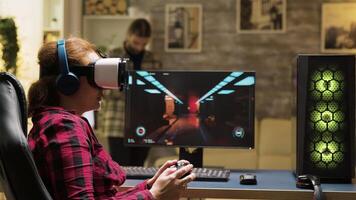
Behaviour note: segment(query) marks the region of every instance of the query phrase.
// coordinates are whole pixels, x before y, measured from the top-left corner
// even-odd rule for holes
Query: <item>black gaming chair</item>
[[[21,85],[12,74],[1,72],[0,75],[0,181],[7,200],[52,200],[52,199],[48,192],[39,175],[26,139],[27,127],[27,114],[26,101],[23,89]]]

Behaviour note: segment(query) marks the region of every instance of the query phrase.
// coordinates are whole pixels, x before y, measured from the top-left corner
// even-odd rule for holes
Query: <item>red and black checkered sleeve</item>
[[[94,199],[93,177],[91,152],[88,135],[86,133],[81,124],[73,120],[68,120],[62,119],[60,122],[54,123],[58,125],[52,126],[56,135],[48,141],[48,147],[46,153],[46,159],[50,174],[50,179],[54,194],[62,196],[59,199]]]

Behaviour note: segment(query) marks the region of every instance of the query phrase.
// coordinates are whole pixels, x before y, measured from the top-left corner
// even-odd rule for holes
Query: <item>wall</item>
[[[38,79],[39,69],[37,59],[37,54],[43,40],[43,20],[45,16],[43,16],[43,2],[49,0],[33,0],[29,1],[25,0],[0,0],[0,17],[14,17],[17,28],[18,40],[20,46],[20,50],[18,54],[18,59],[19,71],[17,76],[23,85],[26,92],[27,92],[30,85],[33,82]],[[72,36],[81,36],[81,0],[64,0],[65,8],[66,9],[64,33],[65,37]]]
[[[80,0],[64,0],[64,29],[63,31],[66,38],[71,36],[80,37],[82,33],[81,34],[82,24],[82,17],[81,19],[82,13],[82,1]]]
[[[18,40],[20,48],[18,55],[18,63],[19,67],[18,70],[19,72],[18,77],[23,85],[26,91],[29,86],[38,76],[37,53],[39,48],[42,43],[42,0],[33,0],[29,1],[23,0],[0,0],[0,17],[14,17],[17,28]]]
[[[156,0],[130,0],[130,5],[150,15],[154,31],[154,37],[151,47],[161,58],[165,68],[192,69],[222,69],[255,70],[257,74],[256,103],[256,113],[258,118],[267,117],[279,117],[288,118],[291,113],[291,95],[291,76],[293,60],[298,53],[320,53],[321,4],[323,0],[287,0],[287,32],[280,34],[236,34],[236,0],[168,0],[164,1]],[[14,16],[17,24],[20,44],[19,64],[21,73],[20,77],[26,89],[37,76],[37,52],[42,40],[42,0],[14,0],[10,1],[0,0],[0,16]],[[164,52],[164,12],[166,3],[201,3],[203,7],[203,44],[201,53],[170,53]],[[66,23],[66,35],[80,35],[80,21],[79,17],[74,17],[76,23]],[[74,8],[79,9],[80,0],[76,0],[72,2],[70,13]],[[338,0],[333,2],[348,2]]]
[[[292,80],[292,66],[295,58],[298,53],[320,53],[321,4],[326,1],[318,0],[287,0],[287,29],[286,33],[269,34],[236,34],[236,0],[196,0],[192,1],[182,0],[178,1],[168,0],[164,1],[154,0],[131,0],[130,5],[138,8],[145,12],[150,13],[154,30],[154,38],[152,46],[153,51],[159,54],[162,59],[164,67],[168,68],[191,69],[225,69],[248,70],[255,70],[257,78],[256,99],[256,113],[258,118],[269,117],[289,118],[291,114]],[[181,53],[168,53],[164,52],[164,18],[165,5],[168,3],[201,3],[203,6],[203,41],[202,52],[189,54]]]

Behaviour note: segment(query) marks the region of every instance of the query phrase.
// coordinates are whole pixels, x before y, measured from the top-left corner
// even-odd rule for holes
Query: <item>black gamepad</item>
[[[181,161],[178,161],[175,165],[175,166],[177,169],[178,170],[183,167],[187,165],[189,165],[189,163]],[[190,174],[190,172],[189,172],[185,174],[180,178],[183,178]]]
[[[190,163],[188,163],[181,161],[177,161],[177,164],[176,162],[175,166],[177,169],[178,170],[183,167],[189,164]]]

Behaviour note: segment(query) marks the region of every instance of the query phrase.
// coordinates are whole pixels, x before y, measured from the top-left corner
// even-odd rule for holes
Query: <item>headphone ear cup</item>
[[[68,74],[64,75],[60,75],[57,77],[56,84],[58,90],[63,94],[68,96],[73,94],[78,90],[80,85],[80,81],[76,75],[70,72]]]

